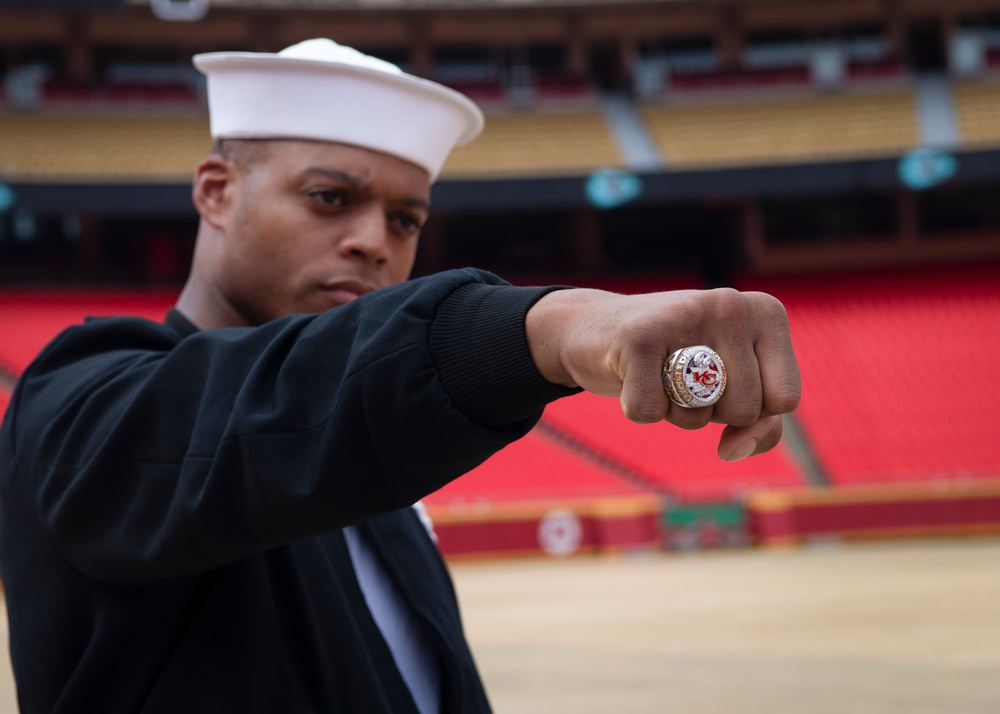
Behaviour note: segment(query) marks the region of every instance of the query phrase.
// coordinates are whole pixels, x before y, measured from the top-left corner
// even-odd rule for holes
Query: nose
[[[377,207],[373,206],[365,210],[356,212],[353,216],[346,232],[340,240],[338,247],[340,252],[343,257],[362,260],[377,266],[383,266],[388,261],[388,230],[386,218],[382,210]]]

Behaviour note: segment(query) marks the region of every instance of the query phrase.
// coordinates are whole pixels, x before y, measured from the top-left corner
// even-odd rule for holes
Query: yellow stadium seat
[[[640,109],[653,138],[668,164],[674,168],[781,163],[891,155],[910,149],[920,143],[913,94],[905,89],[881,93],[862,93],[731,101],[682,105],[647,105]]]
[[[985,84],[957,84],[953,91],[960,134],[963,145],[973,147],[995,146],[1000,145],[1000,84],[993,83]]]
[[[448,159],[443,171],[443,176],[467,178],[512,175],[587,173],[601,167],[621,167],[623,162],[603,114],[598,110],[581,111],[546,111],[526,113],[493,114],[487,117],[486,126],[481,137],[469,145],[457,148]]]
[[[62,181],[97,180],[120,181],[164,181],[189,180],[195,165],[212,148],[207,117],[199,115],[157,116],[135,115],[103,116],[94,115],[0,114],[0,172],[7,181]]]

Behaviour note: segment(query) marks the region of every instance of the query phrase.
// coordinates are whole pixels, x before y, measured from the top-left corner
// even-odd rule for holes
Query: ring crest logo
[[[689,392],[698,397],[704,399],[710,398],[719,382],[719,367],[710,353],[702,350],[695,352],[685,370],[685,382]]]
[[[643,188],[642,180],[637,176],[623,171],[612,169],[600,169],[590,176],[586,184],[586,195],[591,204],[600,209],[610,209],[626,204],[641,195]]]
[[[720,356],[708,346],[698,345],[679,349],[670,355],[664,362],[662,372],[664,390],[671,401],[681,407],[690,408],[712,406],[721,398],[726,388],[727,378],[726,368]]]
[[[898,173],[901,182],[910,189],[917,190],[924,190],[944,183],[956,174],[958,167],[956,158],[945,152],[929,148],[919,148],[908,153],[900,159]]]
[[[701,372],[693,372],[693,376],[696,381],[705,386],[712,387],[718,382],[718,376],[715,372],[709,371],[703,371]]]

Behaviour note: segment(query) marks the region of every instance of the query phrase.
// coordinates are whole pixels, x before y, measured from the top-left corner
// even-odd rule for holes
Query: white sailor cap
[[[393,155],[424,168],[434,181],[453,147],[472,141],[482,130],[484,122],[481,110],[465,96],[442,85],[401,72],[397,66],[326,39],[311,39],[274,53],[222,52],[195,55],[193,62],[207,77],[212,138],[305,139],[345,143]]]

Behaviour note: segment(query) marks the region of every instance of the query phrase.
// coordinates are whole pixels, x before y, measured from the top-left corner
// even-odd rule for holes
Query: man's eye
[[[423,225],[422,221],[416,217],[405,213],[397,215],[396,219],[401,228],[408,233],[413,234],[419,233]]]
[[[338,207],[346,204],[346,197],[341,191],[326,190],[314,192],[311,194],[313,198],[325,206],[330,207]]]

